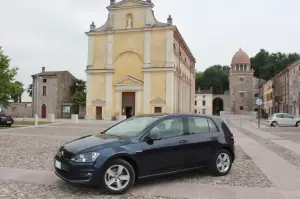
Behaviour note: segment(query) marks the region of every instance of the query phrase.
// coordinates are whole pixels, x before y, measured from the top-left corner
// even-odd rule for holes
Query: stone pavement
[[[129,193],[123,196],[114,196],[106,195],[97,189],[70,185],[61,180],[54,175],[52,170],[53,164],[53,156],[59,146],[65,142],[86,134],[95,134],[113,124],[91,122],[81,122],[80,124],[64,123],[31,128],[13,129],[0,132],[0,198],[122,198],[150,198],[177,198],[222,199],[226,198],[239,199],[245,198],[258,199],[262,198],[287,199],[300,198],[300,165],[299,144],[272,133],[257,129],[253,125],[253,121],[244,120],[241,124],[236,118],[226,118],[234,134],[236,142],[237,158],[230,173],[226,176],[220,177],[214,177],[205,171],[199,171],[138,182]]]

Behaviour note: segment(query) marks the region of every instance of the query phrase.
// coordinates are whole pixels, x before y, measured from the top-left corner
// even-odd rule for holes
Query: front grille
[[[73,154],[65,149],[60,149],[57,154],[58,157],[61,158],[69,160],[73,158],[75,156]]]

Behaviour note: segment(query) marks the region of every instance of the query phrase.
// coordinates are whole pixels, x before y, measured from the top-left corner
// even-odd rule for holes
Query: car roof
[[[217,119],[218,117],[218,119],[221,117],[213,115],[199,114],[182,113],[174,113],[170,114],[166,113],[159,113],[157,114],[143,114],[135,116],[136,117],[159,117],[163,118],[164,117],[171,117],[188,116],[198,116],[207,117],[213,119]]]

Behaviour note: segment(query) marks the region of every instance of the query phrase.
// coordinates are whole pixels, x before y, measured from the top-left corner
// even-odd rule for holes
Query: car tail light
[[[268,118],[268,120],[272,120],[272,118]]]
[[[6,120],[6,117],[2,117],[2,120]]]

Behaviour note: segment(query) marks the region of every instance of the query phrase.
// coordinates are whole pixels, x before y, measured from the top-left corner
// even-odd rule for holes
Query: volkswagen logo
[[[59,158],[63,157],[64,153],[64,151],[60,151],[59,150],[58,155]]]

